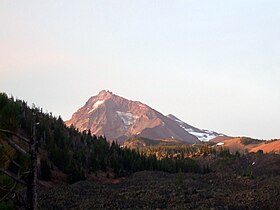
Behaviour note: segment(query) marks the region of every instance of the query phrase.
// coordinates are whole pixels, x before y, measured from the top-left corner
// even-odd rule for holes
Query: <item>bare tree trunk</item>
[[[33,116],[33,130],[30,147],[31,163],[31,170],[29,176],[29,181],[28,179],[29,184],[27,186],[27,200],[28,208],[26,209],[32,210],[36,210],[37,208],[37,182],[37,161],[36,142],[36,125],[35,116]]]

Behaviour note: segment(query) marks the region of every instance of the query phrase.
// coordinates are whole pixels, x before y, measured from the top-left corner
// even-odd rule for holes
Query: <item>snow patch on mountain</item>
[[[116,111],[118,116],[121,118],[124,123],[124,124],[126,127],[131,125],[133,124],[135,120],[139,118],[140,117],[132,114],[133,113],[128,112],[124,112]]]
[[[184,122],[178,119],[173,119],[180,124],[184,124]]]
[[[190,134],[196,137],[201,141],[208,141],[217,137],[218,136],[222,136],[222,134],[219,134],[215,132],[209,130],[201,129],[197,129],[190,126],[173,115],[172,114],[166,116],[176,122],[180,127]]]
[[[218,136],[220,136],[213,133],[215,132],[207,130],[202,130],[196,131],[190,128],[186,128],[182,125],[179,126],[184,129],[184,130],[192,135],[196,136],[200,141],[208,141]]]
[[[87,114],[90,114],[92,112],[105,102],[105,100],[98,100],[98,101],[93,104],[95,105],[93,105],[91,110],[87,112],[89,113]]]

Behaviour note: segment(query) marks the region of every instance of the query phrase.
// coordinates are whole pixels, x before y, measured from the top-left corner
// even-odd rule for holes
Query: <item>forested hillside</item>
[[[1,169],[17,174],[24,180],[27,180],[30,166],[30,154],[23,155],[15,149],[14,145],[20,146],[23,150],[28,152],[30,150],[29,145],[22,141],[17,137],[21,136],[27,139],[31,139],[32,135],[32,125],[36,124],[36,145],[38,168],[38,179],[49,181],[53,179],[53,173],[61,172],[67,176],[66,180],[60,180],[70,183],[85,179],[96,171],[112,171],[115,177],[128,175],[134,172],[144,170],[158,170],[170,172],[187,171],[194,169],[194,172],[200,172],[200,167],[196,162],[182,159],[169,159],[157,160],[155,155],[146,156],[136,151],[126,148],[122,148],[116,143],[109,144],[104,136],[97,136],[92,134],[90,130],[81,132],[72,126],[67,128],[61,117],[54,116],[50,113],[44,113],[41,108],[35,106],[29,107],[25,101],[20,100],[16,100],[12,97],[10,98],[4,93],[0,93],[0,129],[10,131],[17,135],[11,135],[4,132],[0,132],[0,149]],[[1,187],[8,189],[13,185],[13,181],[1,172],[0,177]],[[193,167],[186,167],[186,164],[191,164]],[[1,192],[1,197],[5,196],[5,192]],[[18,188],[22,188],[19,184]]]

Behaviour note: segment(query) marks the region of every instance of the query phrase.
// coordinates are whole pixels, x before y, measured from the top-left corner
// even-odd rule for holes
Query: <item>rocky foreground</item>
[[[134,174],[124,179],[117,183],[104,183],[89,181],[82,181],[71,185],[58,187],[41,192],[39,197],[40,203],[40,208],[45,209],[214,209],[261,209],[259,210],[270,209],[275,210],[280,209],[280,175],[268,176],[258,176],[256,177],[242,176],[230,173],[224,173],[192,174],[173,174],[158,172],[143,171]]]

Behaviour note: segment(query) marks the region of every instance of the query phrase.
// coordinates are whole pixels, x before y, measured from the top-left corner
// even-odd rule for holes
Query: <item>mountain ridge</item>
[[[208,141],[222,134],[212,131],[197,128],[188,124],[171,114],[166,116],[145,104],[138,101],[133,101],[114,94],[109,91],[102,90],[95,96],[90,97],[83,107],[79,108],[72,116],[71,119],[64,123],[68,126],[73,125],[82,131],[90,129],[92,132],[98,135],[105,135],[109,141],[116,140],[120,143],[133,136],[140,136],[146,138],[158,140],[167,139],[177,139],[187,143],[199,143],[202,141]]]

